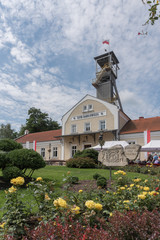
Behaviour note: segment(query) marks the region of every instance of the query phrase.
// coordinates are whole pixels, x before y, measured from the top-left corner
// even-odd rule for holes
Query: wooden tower
[[[97,94],[97,98],[108,102],[116,105],[122,110],[123,110],[116,85],[117,73],[119,68],[118,65],[119,62],[116,56],[113,51],[112,51],[96,57],[94,58],[96,62],[96,79],[93,80],[92,85],[96,88]]]

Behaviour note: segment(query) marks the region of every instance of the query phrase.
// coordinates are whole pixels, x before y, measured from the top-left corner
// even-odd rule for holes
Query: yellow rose
[[[101,211],[103,207],[102,208],[102,204],[96,203],[95,204],[95,209]]]
[[[82,193],[83,191],[84,190],[79,190],[79,193]]]
[[[130,187],[133,187],[134,185],[135,184],[130,184]]]
[[[139,178],[135,179],[132,180],[135,182],[140,182],[142,180]]]
[[[38,177],[37,176],[36,181],[43,181],[42,177]]]
[[[54,201],[53,203],[55,207],[58,207],[67,208],[67,204],[66,201],[61,198],[59,198],[55,200]]]
[[[45,200],[48,201],[52,199],[49,197],[47,193],[45,193]]]
[[[85,202],[85,206],[90,209],[94,209],[95,208],[95,204],[94,201],[90,200],[88,200]]]
[[[130,203],[130,201],[128,200],[124,200],[123,203]]]
[[[141,194],[139,195],[138,196],[139,199],[143,199],[143,200],[147,197],[145,195]]]
[[[7,192],[13,193],[18,190],[13,186],[7,190],[9,191]]]
[[[141,193],[144,195],[145,195],[149,194],[146,192]]]
[[[25,181],[23,177],[19,177],[11,179],[10,183],[14,185],[23,185]]]
[[[79,214],[80,212],[80,207],[76,206],[71,208],[71,212],[75,214]]]
[[[149,191],[149,187],[145,187],[143,188],[145,191]]]
[[[0,224],[0,227],[3,228],[4,228],[4,227],[6,223],[5,221],[4,223]]]

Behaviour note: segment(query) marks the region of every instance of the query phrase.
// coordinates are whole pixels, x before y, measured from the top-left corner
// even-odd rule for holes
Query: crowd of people
[[[160,164],[160,155],[158,156],[155,152],[154,156],[151,154],[149,154],[147,159],[147,163],[158,164]]]

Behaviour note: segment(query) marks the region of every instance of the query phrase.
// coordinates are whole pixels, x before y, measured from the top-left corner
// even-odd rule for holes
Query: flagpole
[[[105,40],[101,43],[109,45],[109,53],[110,51],[110,40]]]

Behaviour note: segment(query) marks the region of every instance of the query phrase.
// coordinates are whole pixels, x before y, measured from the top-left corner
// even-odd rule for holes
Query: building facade
[[[96,77],[91,84],[96,88],[96,97],[88,95],[85,96],[66,113],[62,117],[62,129],[28,134],[18,138],[16,141],[22,144],[26,148],[34,149],[43,156],[45,161],[61,164],[74,155],[77,150],[83,151],[81,150],[95,146],[99,143],[99,136],[103,134],[103,140],[105,141],[124,140],[130,143],[140,144],[142,146],[146,143],[145,138],[145,131],[149,129],[152,140],[160,139],[160,117],[150,118],[146,119],[142,117],[136,120],[132,120],[124,113],[116,85],[117,76],[119,67],[118,66],[119,61],[113,51],[99,56],[95,57],[96,65]],[[144,153],[140,153],[140,159],[143,161],[146,157]]]

